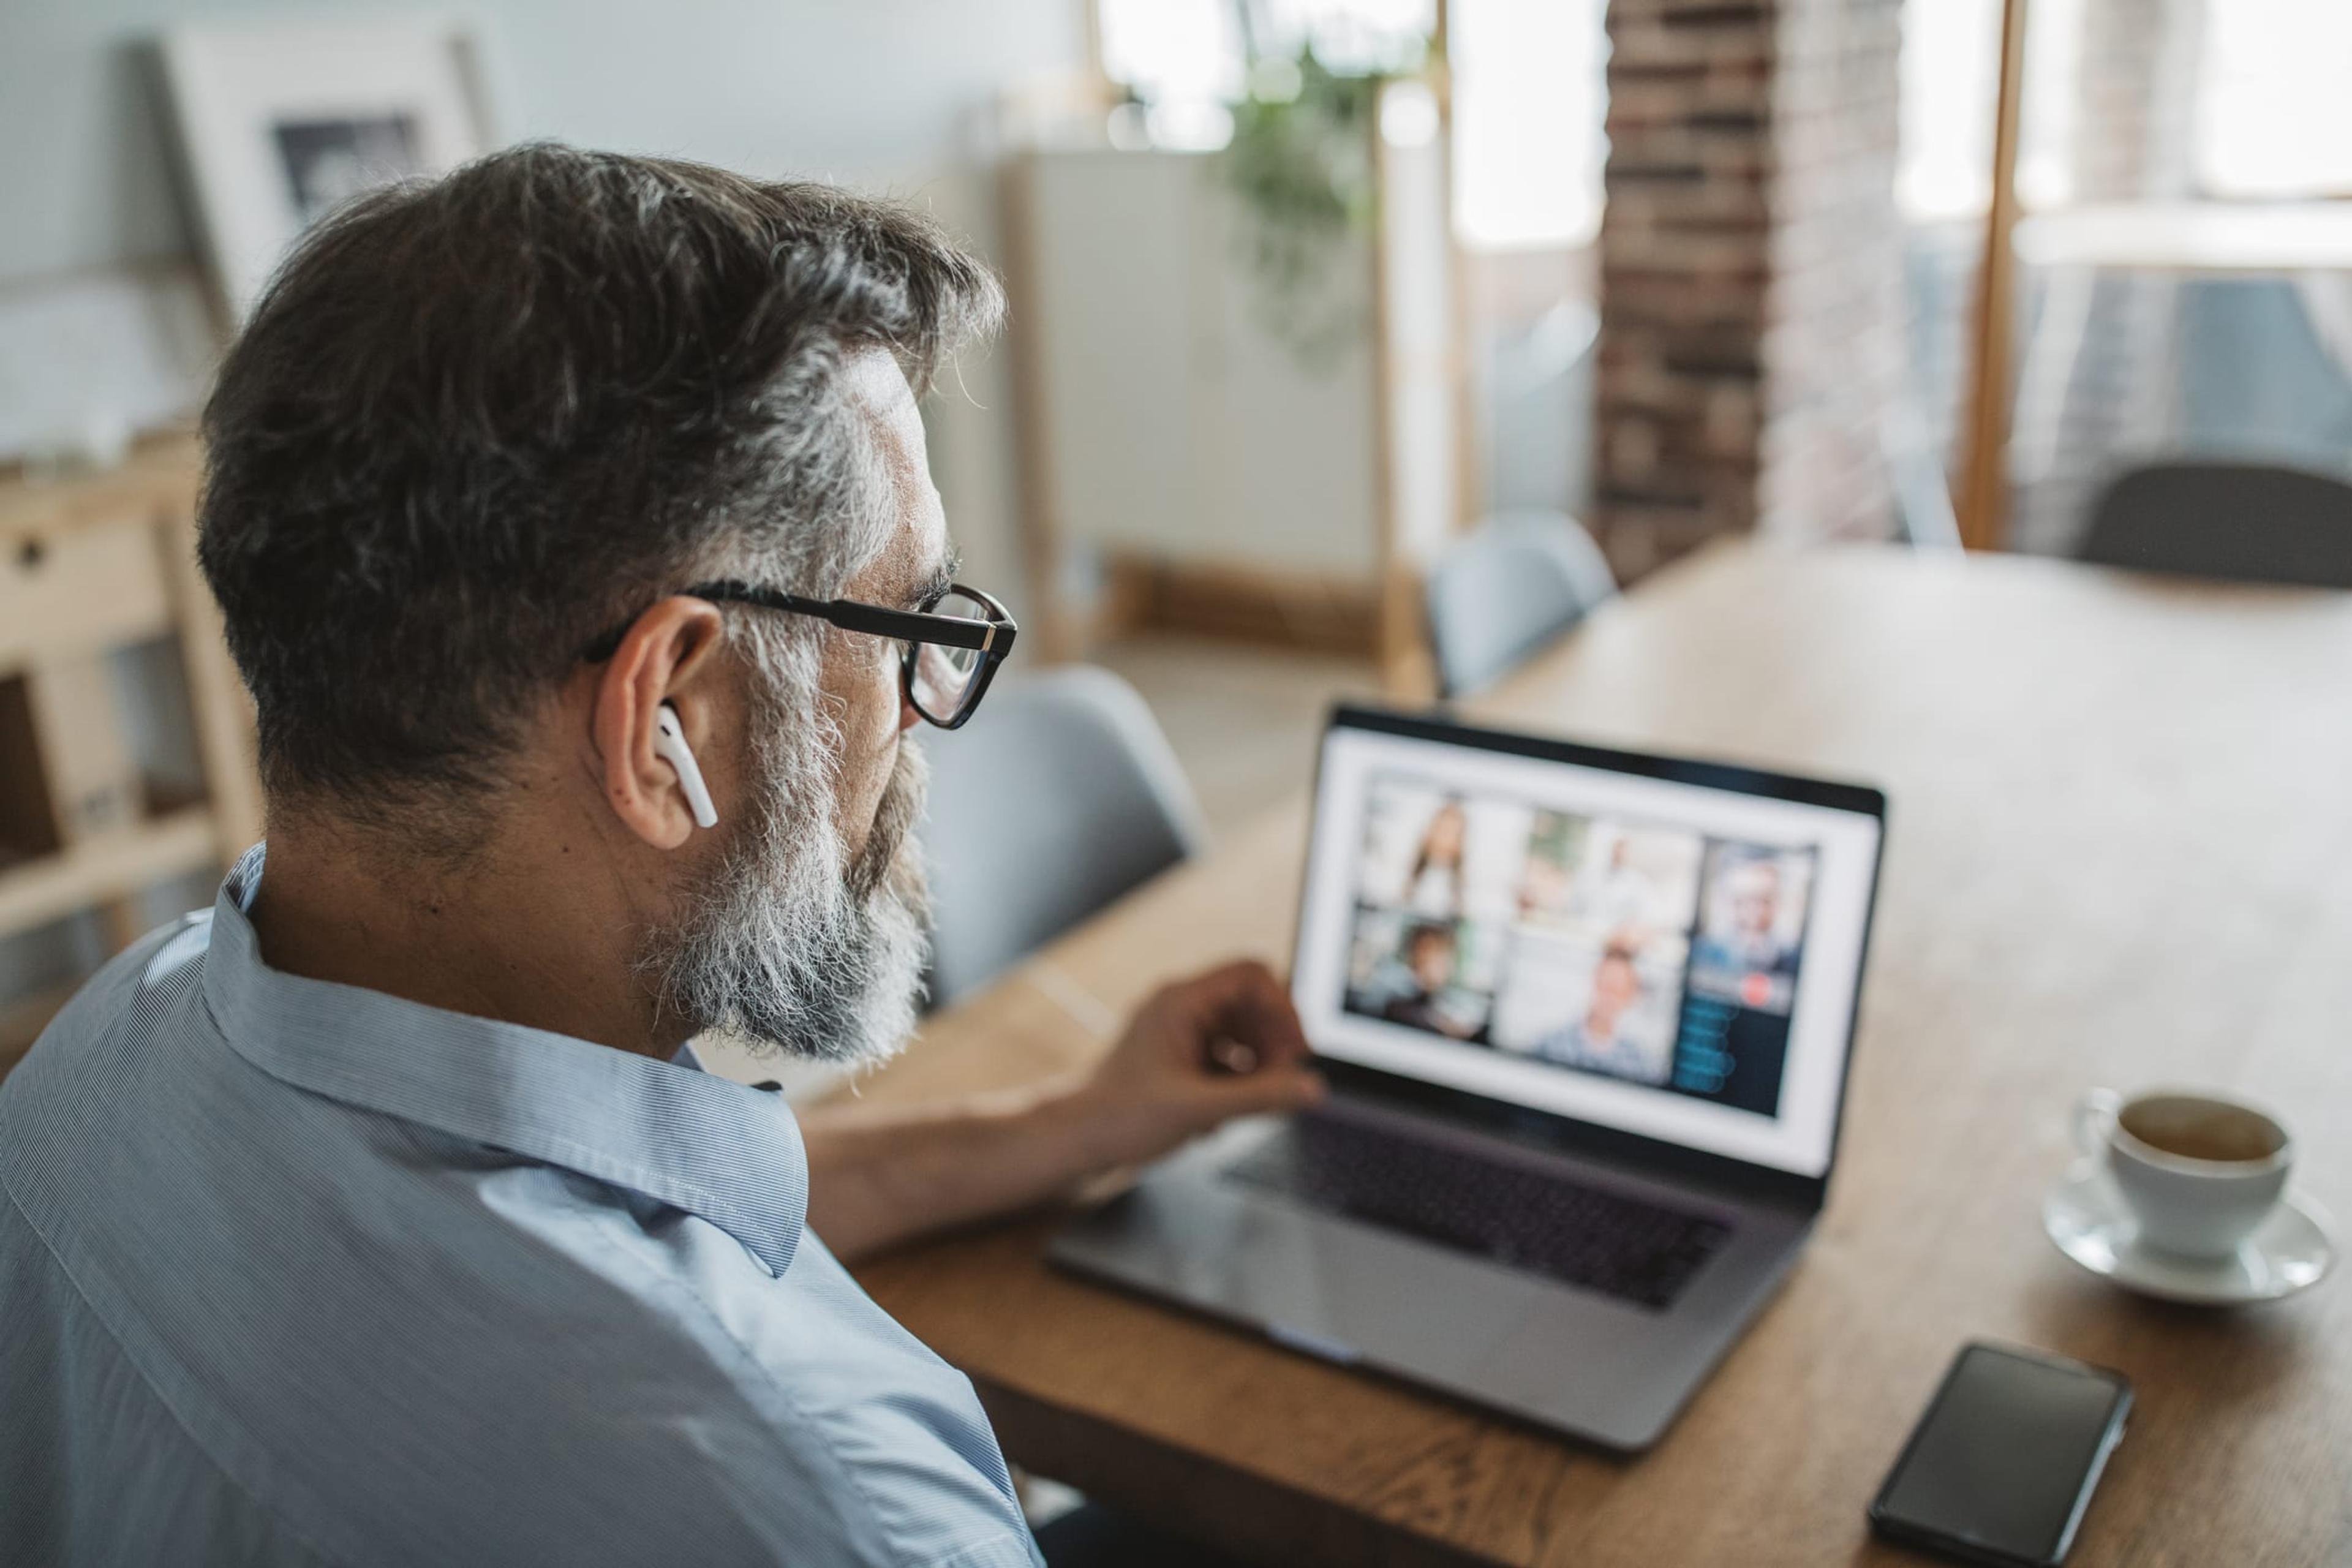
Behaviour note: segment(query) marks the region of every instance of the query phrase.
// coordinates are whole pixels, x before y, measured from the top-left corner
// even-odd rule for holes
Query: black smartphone
[[[2108,1457],[2122,1436],[2132,1397],[2129,1381],[2116,1372],[2040,1352],[1977,1342],[1961,1349],[1868,1510],[1872,1526],[1885,1537],[1999,1568],[2057,1568],[2069,1549]]]

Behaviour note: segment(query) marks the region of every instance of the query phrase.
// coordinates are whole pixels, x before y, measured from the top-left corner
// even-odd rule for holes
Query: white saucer
[[[2337,1258],[2325,1211],[2307,1196],[2291,1192],[2231,1257],[2210,1260],[2186,1258],[2141,1246],[2137,1225],[2109,1177],[2095,1164],[2078,1164],[2043,1202],[2044,1229],[2060,1250],[2080,1266],[2126,1289],[2166,1300],[2201,1305],[2236,1305],[2280,1300],[2315,1285],[2331,1270]]]

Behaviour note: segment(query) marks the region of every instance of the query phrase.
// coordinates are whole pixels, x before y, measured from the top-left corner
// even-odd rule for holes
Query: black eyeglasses
[[[957,729],[969,721],[1017,637],[1018,626],[1001,603],[982,592],[956,584],[917,611],[902,611],[845,600],[821,601],[730,580],[703,584],[681,591],[690,596],[821,618],[843,629],[893,638],[901,642],[902,694],[926,721],[944,729]],[[583,660],[596,664],[613,657],[629,628],[625,624],[601,636],[582,652]]]

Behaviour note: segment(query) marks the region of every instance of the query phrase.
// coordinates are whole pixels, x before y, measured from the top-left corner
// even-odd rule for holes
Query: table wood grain
[[[1643,585],[1471,710],[1479,719],[1609,743],[1729,758],[1881,784],[1891,795],[1886,862],[1840,1156],[1822,1223],[1787,1286],[1652,1454],[1627,1461],[1052,1271],[1040,1256],[1055,1217],[1036,1216],[899,1251],[858,1270],[880,1303],[975,1380],[1013,1459],[1275,1563],[1811,1564],[1915,1561],[1871,1541],[1863,1510],[1951,1354],[1968,1338],[2005,1339],[2121,1368],[2138,1386],[2136,1416],[2084,1526],[2075,1564],[2197,1565],[2352,1563],[2352,1282],[2339,1275],[2292,1302],[2222,1313],[2145,1302],[2076,1270],[2040,1234],[2039,1200],[2069,1163],[2065,1110],[2091,1085],[2214,1084],[2277,1107],[2303,1140],[2298,1188],[2352,1215],[2352,595],[2193,585],[2014,558],[1919,556],[1870,548],[1799,554],[1750,547],[1716,550]],[[859,1092],[905,1100],[1034,1077],[1097,1054],[1119,1016],[1160,980],[1239,952],[1286,961],[1307,816],[1301,801],[1118,905],[969,1003],[928,1023],[921,1040]]]

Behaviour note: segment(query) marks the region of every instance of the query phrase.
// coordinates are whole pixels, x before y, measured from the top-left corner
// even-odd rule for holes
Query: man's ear
[[[628,829],[654,848],[675,849],[687,843],[695,826],[695,807],[673,763],[660,754],[661,710],[666,703],[676,712],[679,737],[695,756],[707,760],[719,749],[713,742],[718,649],[724,639],[724,623],[718,610],[707,601],[681,595],[662,600],[635,620],[603,672],[595,689],[591,725],[600,784],[607,805]],[[705,774],[705,785],[715,798],[721,795],[724,782]],[[727,815],[725,800],[713,798],[720,816]]]

